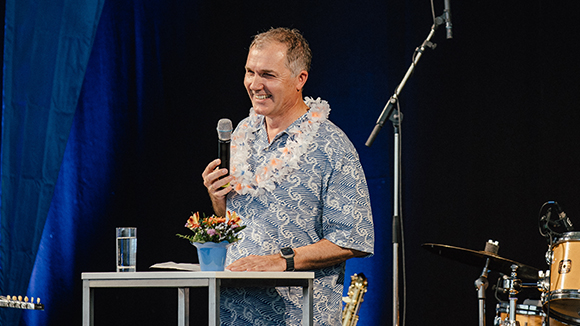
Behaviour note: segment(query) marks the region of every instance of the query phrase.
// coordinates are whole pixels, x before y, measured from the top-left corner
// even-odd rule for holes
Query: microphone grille
[[[231,120],[226,118],[224,118],[219,120],[217,125],[218,139],[223,141],[227,141],[231,139],[231,135],[233,130],[233,126]]]

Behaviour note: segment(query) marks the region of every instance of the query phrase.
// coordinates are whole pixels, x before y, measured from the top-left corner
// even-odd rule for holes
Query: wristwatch
[[[282,257],[286,259],[286,271],[293,271],[295,270],[294,265],[294,258],[295,254],[294,250],[290,247],[285,247],[280,250],[280,253]]]

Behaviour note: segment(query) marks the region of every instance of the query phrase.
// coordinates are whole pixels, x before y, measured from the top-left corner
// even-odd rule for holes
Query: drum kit
[[[481,275],[474,283],[478,293],[479,311],[479,326],[486,326],[486,302],[485,291],[488,286],[488,272],[497,271],[502,275],[494,288],[499,302],[496,307],[496,314],[493,326],[517,326],[580,325],[580,256],[580,232],[572,232],[572,223],[556,202],[551,201],[544,204],[540,210],[539,227],[540,233],[548,240],[548,250],[546,254],[546,261],[550,267],[545,271],[502,257],[498,255],[499,243],[491,240],[487,242],[483,251],[479,251],[446,245],[431,243],[426,243],[421,246],[427,250],[444,257],[450,258],[469,265],[483,268]],[[522,304],[518,304],[517,294],[525,288],[530,288],[538,290],[540,294],[540,300],[526,299]],[[498,294],[507,294],[508,301],[499,301]],[[535,282],[523,284],[522,279]]]

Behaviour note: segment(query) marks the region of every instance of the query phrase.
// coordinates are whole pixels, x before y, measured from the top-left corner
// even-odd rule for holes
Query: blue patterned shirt
[[[247,228],[242,231],[242,239],[229,247],[226,265],[251,254],[258,255],[278,254],[281,248],[287,247],[298,248],[326,239],[341,247],[359,250],[370,255],[374,252],[374,232],[367,184],[356,150],[342,130],[325,118],[300,159],[299,168],[277,183],[275,189],[256,196],[248,194],[242,195],[233,191],[227,197],[227,210],[238,212]],[[223,325],[301,325],[302,313],[302,288],[280,287],[275,289],[222,289],[220,318]],[[345,262],[315,271],[314,292],[314,325],[341,325],[341,317]],[[285,147],[290,136],[287,131],[303,122],[307,118],[305,114],[269,143],[263,117],[253,132],[255,136],[251,143],[250,157],[248,161],[250,169],[254,169],[273,152]],[[237,127],[234,135],[242,124],[250,118],[246,118]]]

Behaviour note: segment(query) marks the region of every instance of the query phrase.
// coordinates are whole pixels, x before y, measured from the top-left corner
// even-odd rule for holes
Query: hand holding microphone
[[[233,129],[231,121],[228,119],[221,119],[218,123],[218,155],[219,159],[214,160],[208,164],[202,174],[204,185],[207,189],[214,209],[214,213],[218,216],[225,216],[226,210],[226,196],[231,190],[230,183],[233,179],[233,177],[229,176],[230,160],[230,146],[232,129]]]

